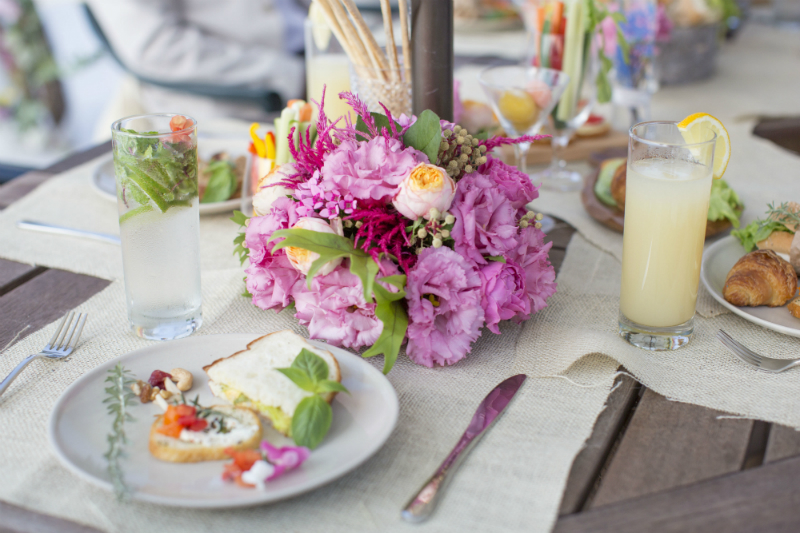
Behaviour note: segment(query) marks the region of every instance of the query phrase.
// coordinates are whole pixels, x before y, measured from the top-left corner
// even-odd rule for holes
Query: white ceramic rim
[[[727,302],[722,295],[715,290],[707,277],[708,267],[708,263],[713,255],[720,249],[730,245],[731,241],[736,241],[736,237],[728,236],[721,239],[708,247],[704,253],[701,268],[701,280],[705,287],[715,300],[728,309],[737,315],[753,323],[771,330],[787,335],[795,337],[800,337],[800,328],[789,328],[754,316]]]
[[[357,355],[323,342],[309,339],[310,343],[333,352],[337,358],[348,358],[364,366],[365,373],[371,373],[382,381],[393,394],[388,395],[390,412],[385,413],[390,422],[383,434],[378,435],[368,443],[366,453],[350,463],[341,463],[338,468],[326,475],[316,479],[304,486],[300,486],[279,495],[250,490],[241,500],[220,502],[204,500],[200,502],[183,498],[167,498],[133,491],[131,499],[169,507],[198,508],[236,508],[260,505],[292,498],[321,487],[356,469],[376,453],[384,444],[396,427],[399,414],[399,403],[396,392],[384,374]],[[105,372],[111,363],[115,363],[149,350],[159,344],[154,344],[127,353],[101,364],[84,374],[64,390],[51,410],[47,423],[48,441],[51,449],[61,464],[75,475],[93,485],[110,492],[114,491],[112,484],[89,474],[71,461],[56,444],[56,415],[74,390],[100,373]],[[253,334],[231,333],[212,335],[216,337],[224,336],[240,337],[246,345],[245,337],[252,340],[264,334]],[[191,336],[186,338],[169,342],[173,344],[191,342],[206,336]]]

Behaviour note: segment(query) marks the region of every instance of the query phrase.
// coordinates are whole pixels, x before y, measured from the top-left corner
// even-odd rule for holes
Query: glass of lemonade
[[[137,336],[153,340],[168,340],[188,336],[202,324],[199,243],[199,215],[196,120],[179,115],[159,114],[124,118],[112,124],[112,135],[124,277],[130,327]]]
[[[325,89],[325,114],[331,121],[348,114],[353,118],[352,111],[348,104],[338,96],[340,92],[347,92],[351,90],[349,59],[346,53],[334,36],[324,20],[315,21],[308,18],[305,22],[305,46],[306,84],[307,101],[321,102],[324,87]],[[315,104],[312,120],[317,121],[318,109]],[[344,120],[339,125],[344,125]]]
[[[672,350],[687,345],[693,334],[694,318],[712,180],[714,150],[716,135],[710,131],[707,140],[692,144],[686,144],[675,122],[645,122],[633,126],[630,131],[627,169],[619,325],[619,334],[632,345],[650,350]]]

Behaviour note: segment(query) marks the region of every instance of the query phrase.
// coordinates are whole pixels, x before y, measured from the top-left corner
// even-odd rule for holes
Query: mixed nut
[[[187,370],[180,368],[174,368],[169,373],[158,370],[153,371],[147,382],[139,380],[131,385],[131,389],[139,398],[142,403],[147,403],[153,401],[164,400],[168,399],[174,395],[190,390],[193,384],[193,375]]]

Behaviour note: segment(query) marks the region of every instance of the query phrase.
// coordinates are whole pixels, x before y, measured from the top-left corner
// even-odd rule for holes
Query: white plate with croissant
[[[797,276],[790,264],[771,251],[759,250],[751,253],[751,260],[739,262],[747,254],[738,240],[732,236],[728,236],[708,247],[704,254],[701,271],[701,279],[705,287],[719,303],[734,313],[753,323],[783,334],[800,337],[800,318],[796,318],[789,309],[795,306],[800,307],[800,300],[797,300]],[[726,281],[729,274],[737,276],[738,280],[729,284],[726,290]],[[750,305],[735,305],[728,300],[735,302]]]

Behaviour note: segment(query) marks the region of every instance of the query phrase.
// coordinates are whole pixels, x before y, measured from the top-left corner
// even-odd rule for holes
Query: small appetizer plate
[[[110,201],[117,202],[116,185],[113,155],[109,153],[99,161],[91,175],[91,184],[94,191],[102,197]],[[240,139],[208,137],[200,137],[198,141],[198,154],[200,158],[207,159],[219,152],[226,151],[234,158],[244,154],[250,162],[250,157],[246,150],[249,141]],[[199,207],[200,215],[208,215],[226,213],[231,213],[235,210],[241,209],[242,198],[235,198],[226,201],[211,203],[200,203]],[[250,171],[246,168],[245,172]]]
[[[392,385],[379,370],[360,357],[338,348],[313,340],[309,342],[333,352],[339,363],[343,382],[351,394],[339,393],[332,403],[333,421],[329,432],[322,443],[302,466],[267,484],[266,491],[241,487],[221,480],[225,461],[193,463],[174,463],[157,460],[148,452],[150,426],[161,411],[155,403],[135,404],[130,411],[136,421],[126,423],[125,430],[129,442],[125,449],[127,457],[121,460],[125,481],[131,490],[133,499],[166,506],[205,508],[231,508],[264,504],[296,496],[327,484],[359,466],[381,448],[395,427],[398,417],[398,400]],[[108,491],[113,490],[104,455],[108,445],[106,438],[111,429],[112,416],[108,414],[104,402],[107,372],[119,362],[138,379],[146,380],[152,371],[158,369],[166,371],[178,367],[189,370],[194,375],[194,386],[185,394],[188,401],[198,395],[203,406],[227,403],[211,395],[202,366],[246,348],[247,343],[262,335],[248,334],[201,335],[157,344],[131,352],[101,365],[81,377],[65,391],[55,405],[49,420],[49,439],[55,454],[64,466],[81,478]],[[264,437],[276,446],[294,445],[291,440],[279,434],[265,423]]]
[[[747,253],[736,238],[732,236],[726,236],[707,248],[704,253],[701,270],[701,279],[705,287],[720,304],[747,320],[763,327],[791,336],[800,337],[800,320],[791,315],[786,306],[780,307],[738,307],[726,301],[723,296],[723,289],[727,275],[736,262]]]

